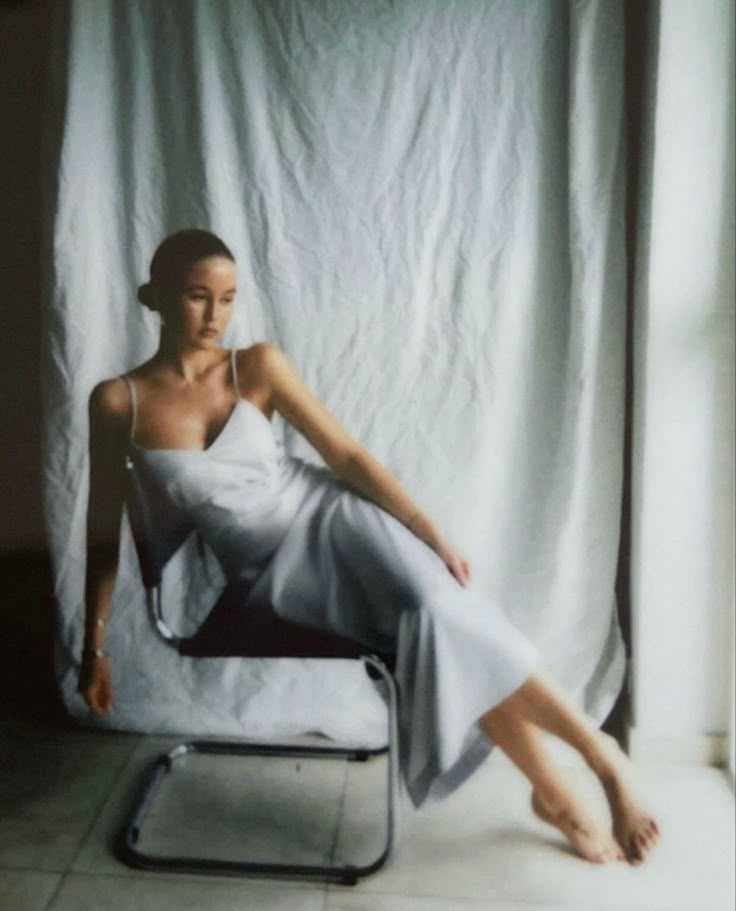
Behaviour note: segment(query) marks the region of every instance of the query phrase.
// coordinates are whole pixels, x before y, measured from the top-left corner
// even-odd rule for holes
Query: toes
[[[655,821],[650,819],[641,826],[638,831],[631,834],[621,843],[626,860],[635,865],[642,863],[645,860],[648,853],[656,843],[660,834],[659,829]]]
[[[628,860],[635,865],[639,863],[643,860],[642,852],[638,844],[636,835],[631,835],[628,840],[627,847],[628,848],[627,853]]]
[[[638,856],[640,860],[644,860],[650,846],[648,837],[645,832],[639,832],[635,837],[636,844],[638,849]]]

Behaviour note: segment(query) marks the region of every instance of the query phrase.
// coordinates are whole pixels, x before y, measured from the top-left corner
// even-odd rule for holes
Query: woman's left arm
[[[289,360],[277,346],[267,343],[258,343],[254,352],[258,360],[257,372],[268,385],[270,404],[315,447],[330,468],[358,493],[371,500],[394,516],[437,553],[460,584],[467,585],[470,577],[469,565],[444,538],[434,524],[415,503],[394,476],[354,438],[350,436],[314,393],[307,386]]]

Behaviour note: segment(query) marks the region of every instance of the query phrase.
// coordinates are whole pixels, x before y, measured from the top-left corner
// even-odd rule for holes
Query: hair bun
[[[153,290],[149,281],[145,283],[140,285],[137,292],[137,297],[140,303],[154,311]]]

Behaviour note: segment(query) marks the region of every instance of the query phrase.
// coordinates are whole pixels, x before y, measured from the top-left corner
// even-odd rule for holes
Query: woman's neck
[[[195,382],[217,364],[222,363],[224,349],[219,346],[215,348],[206,349],[184,346],[179,341],[167,337],[162,333],[158,349],[151,360],[156,365],[170,369],[175,374],[189,383]]]

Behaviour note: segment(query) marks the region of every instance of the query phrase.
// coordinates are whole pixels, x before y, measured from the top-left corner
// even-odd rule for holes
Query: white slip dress
[[[221,432],[205,450],[144,448],[134,442],[137,411],[135,382],[126,374],[132,405],[130,458],[172,508],[185,514],[211,548],[228,579],[244,586],[243,611],[252,603],[267,603],[282,618],[351,638],[371,650],[396,655],[394,674],[399,690],[399,750],[402,779],[414,806],[446,796],[463,782],[487,756],[493,745],[477,724],[480,716],[516,690],[536,670],[540,652],[509,620],[497,604],[458,583],[438,555],[391,514],[348,488],[334,473],[287,454],[263,411],[238,394],[234,348],[230,356],[237,401]]]

